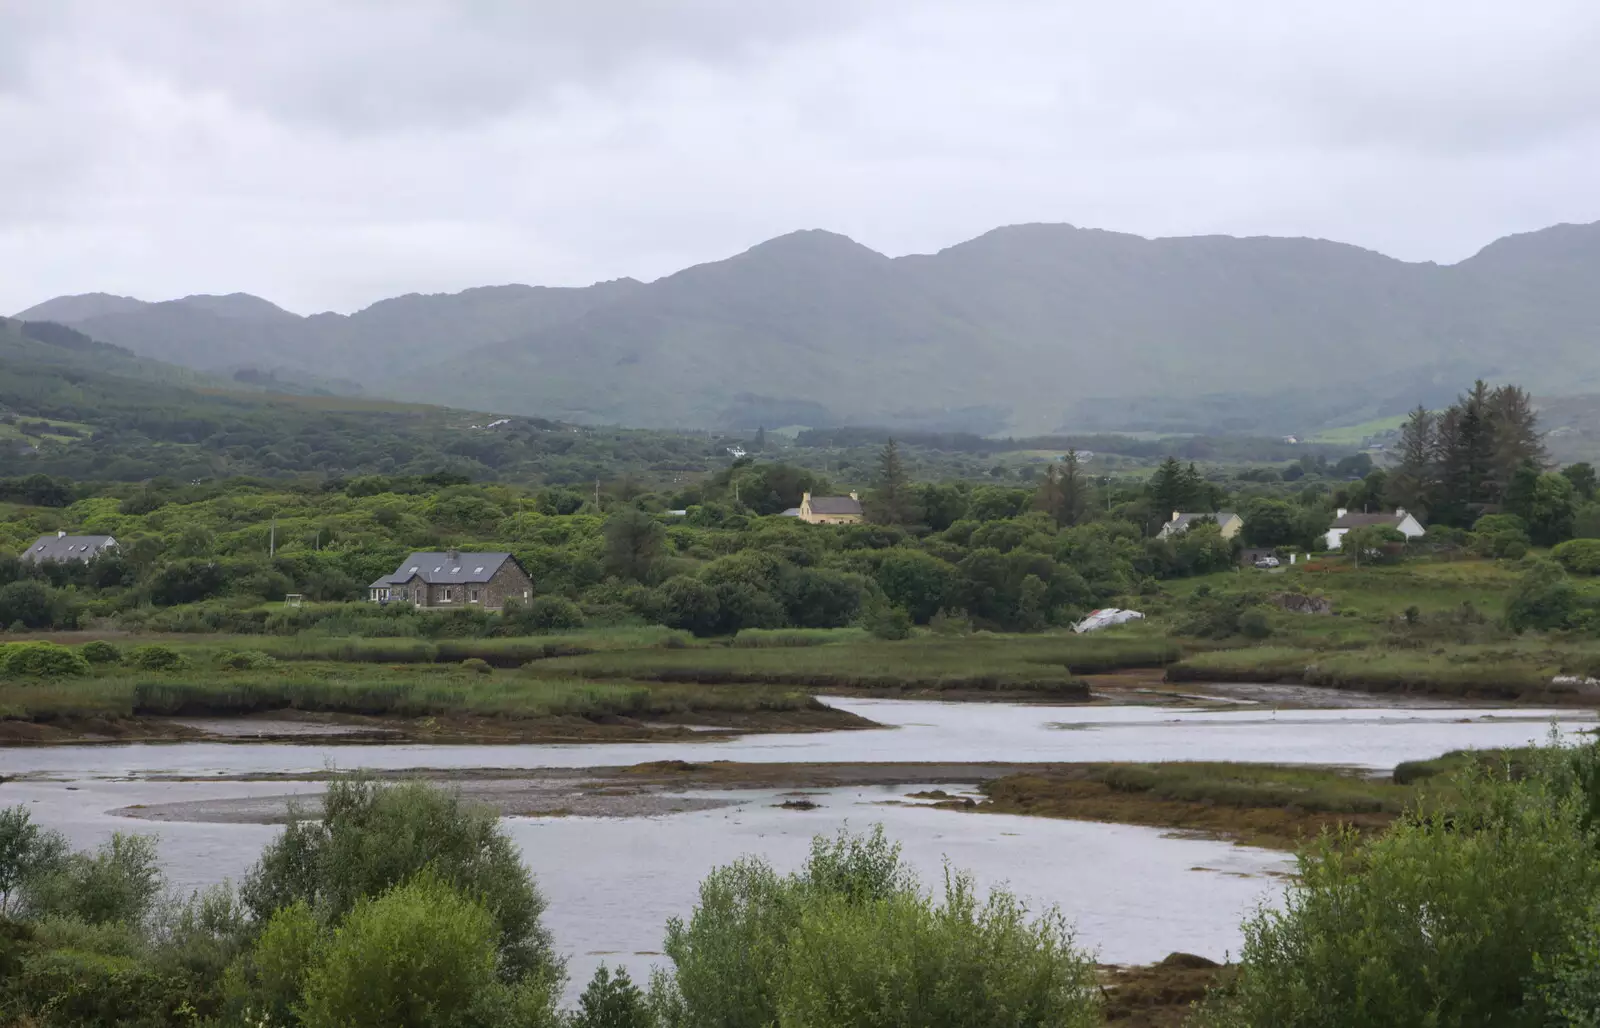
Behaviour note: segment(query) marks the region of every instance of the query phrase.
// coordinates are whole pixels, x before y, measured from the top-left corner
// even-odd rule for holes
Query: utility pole
[[[275,557],[275,539],[276,519],[275,515],[271,521],[271,526],[269,536],[269,559]]]
[[[601,511],[600,479],[596,478],[594,486],[594,503],[597,515]]]

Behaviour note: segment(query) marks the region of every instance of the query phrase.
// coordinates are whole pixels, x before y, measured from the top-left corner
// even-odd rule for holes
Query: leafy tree
[[[1398,562],[1403,555],[1406,537],[1390,525],[1365,525],[1349,530],[1340,541],[1340,548],[1358,566],[1363,562],[1380,564]]]
[[[1600,539],[1570,539],[1558,545],[1552,551],[1552,557],[1567,571],[1575,574],[1600,575]]]
[[[604,533],[607,550],[608,569],[619,577],[641,582],[646,582],[664,547],[666,535],[664,527],[652,516],[636,509],[625,509],[610,516],[606,521]]]
[[[498,926],[497,950],[502,973],[509,977],[556,978],[560,968],[540,919],[545,905],[511,840],[501,830],[494,810],[466,805],[459,796],[419,783],[385,787],[359,778],[333,781],[324,795],[322,821],[292,820],[281,836],[266,848],[241,888],[241,897],[256,919],[265,922],[276,910],[304,900],[324,924],[335,924],[364,900],[379,896],[427,868],[447,887],[473,891]]]
[[[1572,484],[1576,494],[1581,501],[1587,502],[1595,498],[1597,482],[1596,469],[1588,462],[1578,462],[1563,468],[1561,472]]]
[[[26,628],[47,628],[53,625],[55,618],[54,595],[48,586],[36,581],[25,580],[12,582],[0,587],[0,625],[8,626],[19,623]]]
[[[35,918],[62,917],[94,924],[143,925],[152,912],[163,886],[163,877],[157,865],[155,843],[152,837],[119,833],[94,852],[74,852],[24,880],[23,905],[28,915]]]
[[[957,569],[944,560],[920,551],[896,548],[887,552],[877,566],[876,580],[891,604],[906,610],[914,622],[924,625],[939,610],[959,603],[960,578]]]
[[[1251,501],[1241,513],[1244,523],[1241,533],[1248,544],[1256,546],[1282,546],[1302,543],[1299,511],[1289,503],[1281,500],[1261,498]]]
[[[1569,479],[1559,474],[1545,473],[1537,477],[1526,511],[1530,535],[1534,543],[1541,546],[1550,546],[1572,537],[1577,509],[1576,490]]]
[[[18,805],[0,809],[0,918],[10,918],[19,908],[23,888],[33,878],[60,870],[67,856],[68,848],[65,838],[58,833],[42,829],[32,821],[30,813],[25,806]]]
[[[1511,629],[1519,633],[1529,629],[1549,630],[1570,627],[1581,607],[1577,591],[1559,566],[1551,561],[1535,561],[1520,577],[1507,600],[1506,609],[1506,622]]]

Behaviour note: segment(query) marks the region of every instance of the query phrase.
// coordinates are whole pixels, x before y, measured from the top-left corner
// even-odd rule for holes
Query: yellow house
[[[815,497],[809,492],[804,492],[800,506],[784,512],[787,516],[793,516],[812,524],[844,524],[859,523],[863,521],[863,509],[857,493],[853,492],[847,496]]]

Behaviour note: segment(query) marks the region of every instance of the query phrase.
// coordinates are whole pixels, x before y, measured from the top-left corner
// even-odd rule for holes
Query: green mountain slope
[[[370,393],[467,407],[543,414],[578,421],[661,427],[874,424],[987,432],[1086,429],[1303,432],[1387,416],[1479,375],[1518,382],[1542,393],[1600,392],[1600,225],[1566,225],[1501,240],[1457,265],[1413,264],[1344,244],[1312,239],[1206,237],[1155,239],[1062,225],[1022,225],[999,229],[934,254],[890,259],[837,234],[797,232],[647,284],[626,280],[580,289],[490,288],[449,295],[400,297],[352,314],[300,318],[254,298],[201,298],[127,308],[120,298],[65,298],[92,312],[73,324],[92,335],[171,362],[220,370],[265,366],[357,382]]]

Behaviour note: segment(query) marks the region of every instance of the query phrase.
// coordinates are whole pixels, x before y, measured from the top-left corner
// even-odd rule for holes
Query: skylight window
[[[481,574],[485,571],[483,566],[479,566],[474,569],[474,574]]]
[[[434,569],[434,573],[440,573],[442,570],[442,566],[436,566]]]
[[[413,566],[409,569],[408,574],[416,574],[419,570],[419,566]]]
[[[452,568],[451,574],[459,574],[461,571],[461,567],[457,566]]]

